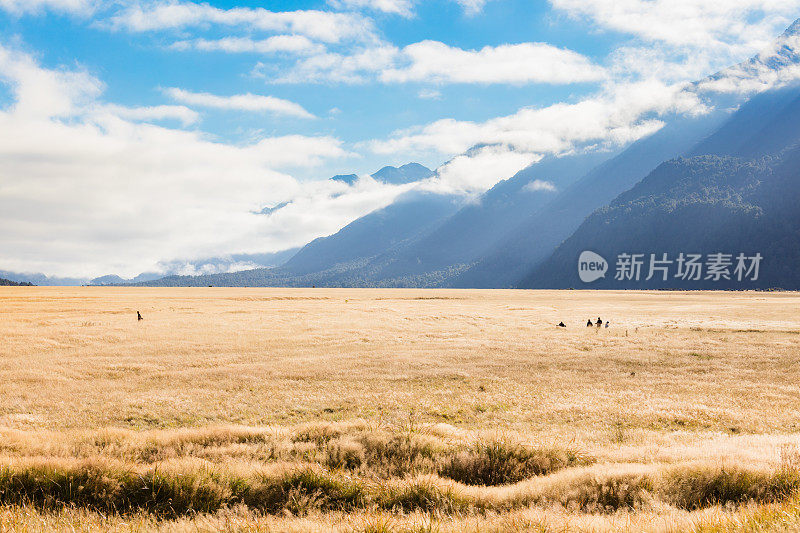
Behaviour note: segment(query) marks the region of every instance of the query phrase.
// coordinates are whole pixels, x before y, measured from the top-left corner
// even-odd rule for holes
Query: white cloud
[[[46,117],[64,117],[74,114],[81,105],[94,101],[105,88],[102,83],[83,71],[47,70],[38,68],[35,62],[29,56],[16,54],[0,46],[0,80],[10,85],[16,96],[12,109],[17,116],[35,119]]]
[[[329,4],[335,8],[340,9],[350,9],[369,10],[398,15],[408,18],[415,16],[414,9],[420,0],[329,0]],[[483,9],[488,0],[452,0],[460,5],[466,16],[473,16],[479,14]]]
[[[703,89],[744,93],[758,91],[798,76],[791,71],[792,65],[783,65],[779,72],[764,62],[753,65],[744,64],[733,68],[726,67],[743,61],[761,51],[768,55],[778,55],[779,51],[774,48],[775,37],[800,14],[800,0],[730,0],[715,2],[700,0],[550,0],[551,5],[572,17],[587,19],[593,28],[629,34],[634,38],[617,48],[609,59],[609,72],[614,80],[656,79],[666,83],[687,82],[701,79],[724,68],[724,74],[702,84]],[[797,43],[788,43],[795,51]]]
[[[138,107],[129,107],[109,104],[99,107],[98,112],[106,112],[123,119],[134,121],[146,121],[144,122],[167,120],[179,120],[184,126],[196,123],[199,119],[199,114],[195,111],[185,106],[165,105]]]
[[[413,12],[414,0],[331,0],[329,3],[334,7],[338,9],[367,9],[392,14],[396,14],[405,17],[409,17],[413,16]]]
[[[422,99],[432,99],[434,100],[441,99],[442,95],[440,91],[435,89],[423,88],[418,93],[418,97]]]
[[[774,87],[793,83],[800,79],[800,64],[796,61],[800,54],[800,21],[771,45],[749,60],[727,68],[699,83],[698,90],[714,92],[729,93],[750,94],[766,90]]]
[[[474,194],[483,192],[499,181],[511,177],[519,171],[536,161],[538,157],[532,154],[510,150],[506,147],[498,146],[487,146],[474,149],[468,153],[454,157],[437,170],[438,178],[433,186],[437,189],[449,192]]]
[[[507,150],[539,157],[550,154],[559,155],[576,150],[604,149],[623,146],[659,130],[673,115],[702,114],[708,111],[705,98],[709,92],[753,93],[800,80],[800,68],[796,59],[800,56],[800,22],[767,47],[754,59],[723,70],[720,74],[703,79],[709,72],[714,72],[730,51],[717,53],[688,48],[677,49],[665,44],[620,47],[611,57],[607,68],[608,78],[596,94],[573,103],[560,103],[538,108],[523,108],[513,114],[480,122],[446,119],[396,131],[387,138],[365,143],[377,154],[427,153],[451,156],[462,154],[453,160],[461,168],[468,168],[475,154],[471,147],[493,146],[502,153]],[[465,188],[479,184],[481,180],[472,180],[467,170],[455,174],[466,184]],[[660,2],[652,1],[645,4],[656,6]],[[695,79],[702,79],[700,83],[689,83]],[[542,190],[545,185],[535,184]],[[476,168],[482,166],[475,160]],[[609,2],[611,8],[617,4]]]
[[[88,15],[93,11],[96,3],[94,0],[0,0],[0,8],[16,15],[38,13],[48,10],[65,13],[83,15]]]
[[[111,18],[111,27],[136,32],[140,32],[200,27],[215,25],[246,28],[259,31],[301,35],[320,41],[334,43],[346,39],[372,39],[374,35],[374,27],[369,19],[354,13],[341,13],[311,10],[276,12],[261,8],[243,8],[221,9],[210,5],[184,1],[173,0],[132,5]]]
[[[597,81],[606,77],[603,69],[591,63],[589,59],[573,51],[562,49],[543,43],[532,43],[510,44],[493,47],[487,46],[479,50],[465,50],[434,41],[423,41],[406,46],[403,50],[401,62],[409,64],[387,69],[380,74],[384,82],[403,82],[416,81],[446,83],[539,83],[560,84]]]
[[[717,1],[695,0],[549,0],[554,7],[576,17],[587,17],[602,28],[631,34],[650,41],[659,41],[676,46],[728,48],[742,46],[752,52],[768,45],[779,31],[793,21],[800,10],[800,0],[733,0]]]
[[[536,191],[556,192],[558,190],[553,182],[535,179],[524,187],[524,190],[535,192]]]
[[[259,63],[254,70],[254,74],[269,78],[276,82],[283,83],[310,83],[327,82],[350,83],[362,83],[374,78],[375,73],[387,68],[395,61],[398,54],[398,49],[391,45],[381,45],[360,50],[350,54],[328,53],[313,55],[300,61],[293,67],[285,72],[265,63]]]
[[[473,16],[479,14],[483,9],[488,0],[455,0],[463,9],[465,14],[469,16]]]
[[[424,126],[398,131],[388,139],[373,141],[369,144],[375,152],[385,154],[432,150],[444,154],[456,154],[464,152],[477,145],[503,145],[522,152],[544,155],[562,153],[580,146],[592,144],[623,145],[655,131],[664,124],[655,117],[669,113],[701,113],[707,111],[696,94],[684,91],[682,86],[670,86],[652,81],[619,86],[574,104],[561,103],[541,108],[524,108],[509,116],[495,118],[481,123],[449,119],[439,120]]]
[[[606,77],[604,69],[594,64],[587,58],[573,51],[558,48],[542,43],[526,43],[485,47],[480,50],[465,50],[434,41],[422,41],[399,49],[392,45],[385,44],[362,49],[350,54],[328,53],[316,54],[300,61],[287,73],[277,76],[275,81],[293,83],[323,82],[363,83],[377,78],[384,83],[424,82],[429,83],[509,83],[514,84],[537,83],[562,84],[599,81]],[[257,72],[265,73],[266,65],[262,65]]]
[[[325,50],[322,46],[314,43],[306,37],[301,35],[277,35],[264,39],[257,40],[247,37],[228,37],[210,40],[204,39],[198,39],[177,41],[171,45],[171,49],[180,50],[219,51],[229,53],[253,53],[266,54],[280,52],[303,54],[315,52],[320,53]]]
[[[130,111],[100,103],[102,84],[83,72],[52,71],[38,66],[29,56],[0,46],[0,75],[11,90],[13,103],[0,111],[0,225],[6,229],[0,236],[0,269],[68,276],[90,276],[111,273],[129,276],[156,268],[164,262],[235,253],[261,253],[300,245],[359,216],[371,201],[391,201],[391,190],[362,191],[357,199],[325,200],[330,184],[301,183],[281,170],[349,156],[338,139],[325,137],[282,136],[242,146],[212,141],[201,132],[187,131],[127,120],[123,115],[150,112]],[[260,207],[290,200],[305,205],[307,218],[299,211],[286,227],[268,217],[252,214]]]
[[[228,96],[220,96],[207,93],[197,93],[178,88],[168,88],[163,91],[175,101],[190,105],[220,109],[259,112],[266,112],[289,115],[301,118],[314,118],[314,116],[298,104],[287,100],[269,96],[247,94]]]

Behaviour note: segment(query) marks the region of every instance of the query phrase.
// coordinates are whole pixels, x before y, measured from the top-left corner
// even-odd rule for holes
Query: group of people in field
[[[599,316],[596,322],[593,322],[590,318],[587,322],[587,327],[595,327],[600,328],[604,326],[609,329],[610,325],[610,321],[603,321]],[[560,322],[557,326],[558,327],[566,328],[567,327],[564,322]]]

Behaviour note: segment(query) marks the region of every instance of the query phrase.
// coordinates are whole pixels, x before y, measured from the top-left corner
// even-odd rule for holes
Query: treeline
[[[33,286],[33,284],[29,282],[17,282],[3,278],[0,278],[0,286]]]

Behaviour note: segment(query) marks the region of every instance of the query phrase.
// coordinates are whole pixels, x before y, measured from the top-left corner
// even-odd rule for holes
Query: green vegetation
[[[9,280],[4,278],[0,278],[0,286],[33,286],[33,284],[29,282],[17,282]]]

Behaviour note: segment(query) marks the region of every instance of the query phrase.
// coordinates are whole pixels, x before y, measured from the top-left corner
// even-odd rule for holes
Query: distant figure
[[[143,318],[139,311],[137,311],[137,320],[142,322]]]
[[[605,323],[605,327],[606,329],[609,328],[610,321],[607,320]]]
[[[599,329],[602,326],[603,322],[599,316],[596,323],[596,325]]]
[[[589,319],[587,323],[587,327],[593,327],[593,324],[591,319]]]
[[[564,321],[560,322],[557,326],[557,327],[566,328],[566,325],[562,322]]]

